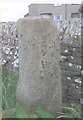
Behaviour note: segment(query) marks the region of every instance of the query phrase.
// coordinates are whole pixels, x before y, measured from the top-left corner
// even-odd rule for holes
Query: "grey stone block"
[[[81,58],[79,57],[74,57],[76,56],[72,57],[74,56],[68,56],[68,62],[70,62],[74,64],[81,65]]]
[[[82,98],[81,97],[81,87],[78,87],[77,89],[77,87],[73,85],[74,86],[69,87],[68,95],[73,96],[78,99]]]
[[[61,76],[70,76],[71,77],[76,76],[80,76],[81,74],[80,70],[79,72],[73,71],[74,72],[67,70],[63,70],[62,68],[61,72]]]

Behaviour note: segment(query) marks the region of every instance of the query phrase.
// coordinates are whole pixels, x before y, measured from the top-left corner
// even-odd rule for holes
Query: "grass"
[[[4,69],[2,73],[2,114],[3,118],[54,118],[54,116],[44,110],[39,106],[38,107],[34,114],[29,113],[27,109],[27,108],[16,102],[16,88],[18,80],[18,70],[15,72],[9,72],[8,74],[6,69]],[[58,112],[58,117],[54,120],[61,118],[59,119],[66,118],[80,118],[80,120],[83,119],[82,117],[81,119],[81,112],[79,107],[75,109],[74,108],[66,107],[62,107],[60,108],[66,111],[64,112]]]
[[[6,69],[3,69],[2,72],[2,117],[5,118],[16,118],[16,88],[18,80],[18,70],[15,71],[17,72],[13,72],[11,71],[8,73]]]
[[[62,106],[64,107],[59,107],[63,110],[65,111],[63,112],[56,112],[60,114],[61,115],[56,118],[63,118],[61,117],[66,118],[80,118],[83,119],[83,118],[81,118],[81,110],[80,106],[75,107],[77,108],[73,108]]]
[[[9,72],[8,74],[6,69],[2,71],[2,106],[3,110],[13,108],[15,108],[16,102],[16,89],[18,78],[18,71],[14,72]]]

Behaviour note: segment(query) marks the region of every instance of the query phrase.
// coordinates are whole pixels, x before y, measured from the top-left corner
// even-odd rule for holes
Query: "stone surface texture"
[[[60,111],[59,106],[61,106],[62,101],[61,86],[61,72],[59,63],[60,61],[60,44],[58,39],[57,38],[57,28],[55,25],[54,21],[53,21],[48,18],[44,19],[38,18],[25,18],[20,20],[19,20],[17,24],[18,28],[19,38],[19,79],[17,89],[17,99],[22,103],[27,106],[30,112],[35,112],[35,111],[39,105],[40,106],[45,110],[50,113],[54,114],[56,116],[58,111]]]

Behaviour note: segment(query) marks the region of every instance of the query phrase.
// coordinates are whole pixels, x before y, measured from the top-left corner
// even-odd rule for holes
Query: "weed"
[[[27,109],[27,108],[16,102],[16,89],[18,78],[18,70],[15,72],[11,72],[7,73],[6,68],[4,71],[3,69],[2,76],[2,103],[3,113],[2,111],[3,118],[54,118],[54,116],[44,110],[39,106],[38,107],[34,114],[29,113]],[[66,110],[66,112],[62,113],[64,112],[58,112],[58,114],[60,114],[55,120],[59,118],[80,118],[80,120],[82,120],[83,118],[81,118],[81,112],[79,107],[75,109],[74,108],[66,107],[62,107],[60,108]]]
[[[3,110],[7,109],[14,108],[16,104],[16,89],[18,78],[18,71],[16,72],[11,72],[7,73],[6,68],[4,71],[3,69],[2,76],[2,106]]]

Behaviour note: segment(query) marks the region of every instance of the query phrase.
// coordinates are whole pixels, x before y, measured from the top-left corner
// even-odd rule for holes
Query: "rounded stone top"
[[[53,18],[48,17],[44,18],[40,17],[28,17],[26,18],[22,18],[17,21],[17,29],[19,25],[24,25],[24,23],[26,27],[26,23],[30,23],[28,22],[33,23],[38,23],[36,24],[41,23],[41,24],[44,23],[49,23],[55,27],[56,27],[56,25],[53,19]]]

